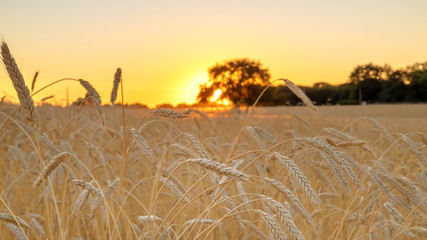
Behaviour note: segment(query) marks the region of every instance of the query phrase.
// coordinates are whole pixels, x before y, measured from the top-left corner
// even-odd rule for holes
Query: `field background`
[[[4,103],[0,107],[0,124],[7,120],[0,132],[0,171],[1,207],[3,212],[23,219],[30,228],[16,224],[14,219],[0,224],[3,239],[177,239],[284,239],[284,233],[291,239],[346,239],[421,239],[426,236],[427,228],[425,193],[427,186],[424,161],[427,154],[427,104],[409,105],[321,106],[318,112],[311,112],[307,107],[275,107],[255,108],[245,125],[253,128],[242,127],[247,115],[244,110],[206,111],[205,114],[194,111],[186,118],[174,118],[174,111],[164,114],[151,110],[125,109],[126,133],[124,137],[121,107],[103,107],[107,126],[103,127],[93,106],[65,108],[46,106],[37,107],[35,126],[19,112],[7,118],[16,106]],[[323,154],[333,158],[339,158],[330,149],[349,155],[345,160],[360,182],[358,187],[341,162],[338,168],[350,188],[347,192]],[[188,161],[202,158],[222,163],[249,177],[249,181],[221,178],[231,170],[220,170]],[[50,161],[62,153],[61,164],[38,186],[33,186],[36,179]],[[100,199],[94,192],[72,183],[76,179],[83,180],[104,193]],[[275,185],[265,179],[262,175],[279,182],[293,193],[300,205]],[[325,128],[333,128],[356,138],[350,140],[342,136],[328,132]],[[274,153],[292,158],[294,165],[284,164]],[[283,220],[281,207],[285,208],[285,217],[296,225]],[[379,121],[386,129],[364,117],[370,117]],[[316,145],[316,141],[325,142],[328,148]],[[301,211],[301,207],[307,211],[312,222]],[[318,207],[314,204],[316,197],[322,202]],[[315,191],[315,196],[310,196],[310,187]],[[352,142],[349,147],[340,143]],[[390,211],[387,204],[394,206]]]

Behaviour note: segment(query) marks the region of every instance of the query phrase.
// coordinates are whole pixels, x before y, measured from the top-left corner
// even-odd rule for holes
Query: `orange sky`
[[[350,72],[356,65],[372,62],[378,64],[388,63],[397,69],[427,59],[427,14],[427,0],[391,1],[334,1],[330,0],[318,1],[313,0],[297,1],[237,1],[170,1],[77,1],[10,1],[3,3],[0,10],[0,33],[8,44],[28,84],[30,84],[35,71],[40,71],[36,89],[63,77],[82,78],[92,83],[99,92],[104,102],[108,102],[116,67],[122,67],[125,92],[125,101],[129,103],[140,102],[153,106],[163,103],[194,103],[198,90],[198,85],[207,81],[206,69],[218,61],[241,57],[257,59],[270,69],[273,78],[287,78],[300,85],[309,85],[321,81],[340,83],[347,81]],[[54,94],[57,101],[65,99],[66,86],[69,87],[71,101],[84,96],[84,89],[75,82],[63,82],[40,93],[35,100]],[[7,93],[16,98],[16,94],[4,69],[0,74],[0,97]]]

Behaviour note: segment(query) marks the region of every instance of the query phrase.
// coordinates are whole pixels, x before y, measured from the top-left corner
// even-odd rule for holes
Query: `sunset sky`
[[[3,1],[0,5],[0,34],[8,44],[29,86],[35,71],[40,71],[36,89],[63,77],[81,78],[90,82],[99,92],[105,104],[109,101],[115,71],[117,67],[122,68],[123,74],[125,97],[127,103],[141,102],[151,107],[163,103],[194,103],[198,90],[198,85],[207,81],[206,69],[219,61],[242,57],[260,60],[269,69],[273,79],[287,78],[299,85],[311,85],[316,82],[342,83],[348,80],[349,74],[356,65],[371,62],[382,65],[386,62],[395,68],[402,68],[416,62],[427,61],[427,0],[386,1],[364,0],[351,1],[313,0],[298,1],[274,0],[253,1],[249,0],[181,1],[166,0],[152,1],[80,1],[29,1]],[[84,89],[76,82],[63,82],[40,93],[35,100],[54,94],[57,102],[63,101],[68,87],[71,101],[84,96]],[[17,96],[5,71],[0,72],[0,97],[9,94],[9,100]]]

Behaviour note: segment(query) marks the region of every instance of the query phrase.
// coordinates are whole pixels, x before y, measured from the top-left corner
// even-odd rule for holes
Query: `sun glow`
[[[218,105],[223,105],[227,106],[231,104],[231,102],[227,99],[224,98],[224,99],[219,100],[220,95],[221,97],[222,91],[223,90],[217,89],[214,93],[211,99],[210,98],[210,102],[220,104]]]
[[[213,97],[211,101],[213,102],[217,101],[220,96],[221,96],[222,92],[222,90],[218,89],[214,92]]]

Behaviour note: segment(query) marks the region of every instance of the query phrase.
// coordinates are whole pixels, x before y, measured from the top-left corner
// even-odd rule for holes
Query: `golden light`
[[[220,96],[221,96],[222,92],[222,90],[218,89],[214,92],[213,97],[211,101],[213,102],[217,101]]]
[[[231,103],[229,100],[225,99],[223,99],[222,104],[226,106],[229,106]]]

